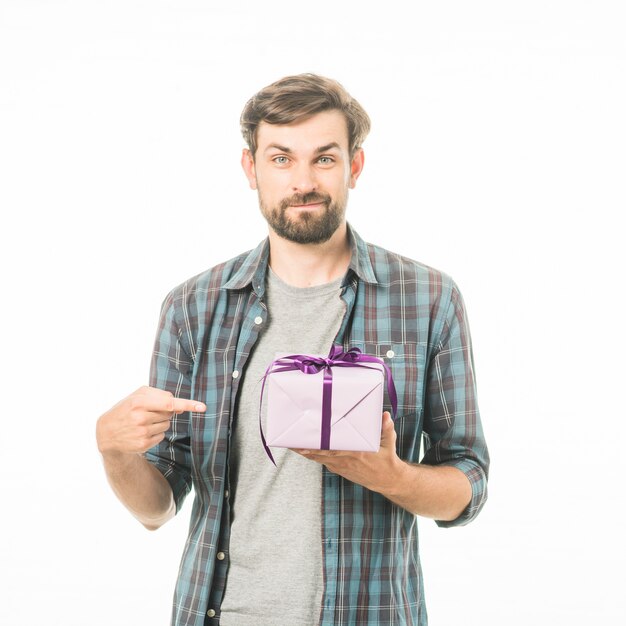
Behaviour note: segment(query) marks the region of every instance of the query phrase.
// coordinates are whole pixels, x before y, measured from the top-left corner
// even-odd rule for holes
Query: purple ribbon
[[[279,358],[270,363],[263,377],[259,413],[259,424],[262,443],[269,458],[276,465],[265,439],[261,422],[261,413],[265,384],[268,376],[275,373],[298,370],[306,374],[315,374],[324,370],[322,405],[322,422],[321,427],[320,450],[330,450],[332,391],[332,367],[363,367],[374,370],[366,363],[377,363],[383,365],[389,397],[392,407],[392,415],[394,420],[397,412],[397,395],[390,369],[381,358],[363,354],[360,349],[354,347],[344,352],[340,345],[333,345],[327,358],[299,354]]]

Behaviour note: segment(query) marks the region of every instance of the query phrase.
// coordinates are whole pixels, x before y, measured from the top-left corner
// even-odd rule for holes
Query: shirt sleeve
[[[472,497],[468,506],[457,519],[450,521],[436,520],[440,527],[451,527],[467,524],[477,516],[487,499],[487,485],[489,457],[476,398],[476,385],[470,334],[463,299],[457,287],[452,283],[450,298],[439,339],[431,354],[427,374],[426,401],[424,419],[424,446],[425,452],[422,462],[431,465],[449,465],[459,468],[468,478],[472,488]]]
[[[176,321],[175,297],[172,291],[163,302],[150,368],[150,386],[169,391],[176,397],[189,398],[191,390],[191,376],[194,362],[182,344],[182,334]],[[150,462],[163,474],[171,486],[178,512],[191,488],[190,415],[188,411],[172,417],[169,428],[161,442],[146,452],[144,456]]]

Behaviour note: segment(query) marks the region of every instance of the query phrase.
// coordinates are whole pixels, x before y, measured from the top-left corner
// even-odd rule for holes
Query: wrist
[[[409,464],[401,459],[396,455],[386,475],[386,479],[381,489],[377,491],[389,499],[395,500],[403,495],[405,488],[405,484],[407,480],[410,469]]]

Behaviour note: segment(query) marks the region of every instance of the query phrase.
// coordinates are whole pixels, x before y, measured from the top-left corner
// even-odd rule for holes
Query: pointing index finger
[[[186,411],[201,412],[205,412],[207,408],[204,403],[193,400],[186,399],[180,398],[175,398],[173,401],[173,413],[179,414]]]

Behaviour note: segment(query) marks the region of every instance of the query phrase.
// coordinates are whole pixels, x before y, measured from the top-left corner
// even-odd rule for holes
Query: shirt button
[[[395,356],[395,352],[392,350],[388,350],[386,353],[387,358],[393,358]]]
[[[216,614],[215,610],[211,609],[210,608],[207,612],[207,616],[213,618]]]
[[[239,372],[238,370],[234,370],[232,373],[232,378],[236,379],[237,378],[239,377]]]
[[[263,319],[261,316],[257,316],[254,320],[254,323],[257,325],[259,325],[263,323]]]
[[[223,552],[218,552],[216,556],[217,559],[221,561],[225,559],[225,553]]]
[[[225,498],[228,498],[229,496],[229,491],[227,490],[225,490],[224,495]]]

